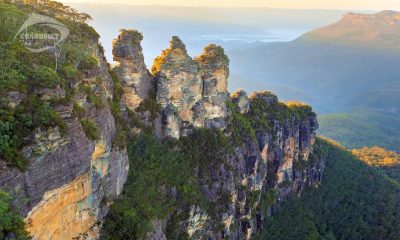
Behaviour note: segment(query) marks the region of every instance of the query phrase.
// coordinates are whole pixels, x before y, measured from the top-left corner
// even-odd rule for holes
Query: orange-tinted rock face
[[[96,215],[90,207],[89,198],[91,194],[91,181],[90,174],[85,174],[87,175],[77,177],[75,180],[57,189],[45,193],[43,200],[33,208],[25,219],[27,232],[28,231],[33,239],[52,239],[57,240],[72,239],[89,230],[97,220]]]

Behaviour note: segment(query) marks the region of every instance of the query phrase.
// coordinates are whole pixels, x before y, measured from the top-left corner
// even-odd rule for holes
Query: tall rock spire
[[[193,110],[198,102],[202,100],[202,81],[199,75],[199,66],[187,53],[185,46],[178,37],[172,37],[169,48],[163,51],[161,55],[155,59],[152,69],[152,72],[156,79],[157,83],[157,102],[160,103],[163,111],[163,131],[164,135],[178,138],[184,133],[185,129],[192,125],[199,127],[203,125],[202,121],[195,121],[196,114]]]
[[[143,38],[142,34],[135,30],[124,30],[126,29],[120,31],[118,38],[113,41],[113,58],[117,63],[115,70],[122,82],[124,95],[123,98],[126,107],[132,111],[136,109],[143,100],[149,98],[149,93],[151,86],[152,78],[147,69],[145,64],[141,46],[140,43]]]
[[[227,86],[227,80],[229,76],[229,58],[226,56],[222,47],[211,44],[204,48],[203,54],[196,58],[196,62],[199,64],[200,68],[199,74],[203,82],[203,92],[202,92],[205,110],[205,126],[211,128],[224,128],[226,124],[225,119],[227,114],[226,103],[228,95]]]

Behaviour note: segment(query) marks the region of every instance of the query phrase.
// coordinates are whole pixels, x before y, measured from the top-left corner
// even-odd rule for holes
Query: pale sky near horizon
[[[136,5],[157,5],[180,6],[196,6],[219,7],[266,7],[275,8],[298,9],[346,9],[369,10],[400,10],[400,0],[117,0],[111,2],[116,3]],[[106,3],[110,4],[110,0],[61,0],[62,2],[69,3]]]

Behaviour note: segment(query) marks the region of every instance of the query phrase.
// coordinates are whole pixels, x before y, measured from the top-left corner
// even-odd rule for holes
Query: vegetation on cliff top
[[[397,239],[400,234],[400,223],[399,219],[400,205],[400,185],[384,176],[374,169],[366,165],[342,147],[322,139],[318,139],[315,148],[320,158],[326,158],[326,166],[321,186],[315,189],[307,189],[301,197],[293,196],[278,209],[274,216],[268,219],[264,231],[257,239],[277,239],[281,240],[298,239],[372,239]]]
[[[288,102],[287,104],[283,102],[279,102],[277,96],[269,92],[256,92],[250,96],[250,109],[247,115],[252,124],[253,128],[257,131],[266,130],[273,134],[273,127],[276,123],[283,124],[287,123],[300,122],[312,117],[316,117],[316,114],[313,112],[311,107],[305,104],[298,102]]]
[[[25,1],[21,0],[6,0],[0,2],[1,18],[5,18],[0,23],[0,29],[2,33],[0,37],[0,159],[4,160],[12,166],[22,169],[26,168],[27,162],[20,153],[21,148],[30,143],[30,136],[38,128],[46,129],[50,127],[58,127],[61,133],[66,132],[66,125],[54,109],[55,105],[67,105],[74,101],[73,97],[77,91],[72,86],[77,82],[83,73],[93,68],[98,64],[98,59],[94,56],[95,48],[99,35],[89,26],[85,22],[90,19],[88,15],[77,11],[60,3],[46,0]],[[28,18],[30,13],[42,14],[53,18],[64,24],[69,30],[70,34],[66,40],[52,50],[38,53],[31,52],[19,41],[13,40],[18,30]],[[97,107],[101,107],[102,102],[99,96],[93,93],[88,95],[88,100]],[[51,93],[49,97],[43,97],[40,92],[44,90]],[[38,29],[44,31],[38,26],[31,26],[30,30]],[[60,91],[65,91],[65,96],[59,96]]]

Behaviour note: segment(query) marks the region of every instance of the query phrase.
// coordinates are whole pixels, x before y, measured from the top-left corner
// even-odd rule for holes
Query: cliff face
[[[94,55],[99,61],[93,69],[86,71],[75,84],[76,94],[72,102],[56,104],[54,108],[62,118],[67,127],[68,132],[61,134],[58,126],[47,130],[39,129],[32,133],[32,142],[23,148],[22,153],[29,162],[29,167],[25,172],[7,166],[4,161],[0,161],[0,188],[11,193],[15,198],[15,204],[25,218],[26,229],[34,239],[70,239],[82,237],[96,232],[90,231],[93,226],[106,215],[109,203],[121,193],[128,174],[128,160],[126,151],[112,146],[116,135],[115,121],[106,98],[113,98],[113,83],[108,71],[108,67],[103,55],[98,49],[97,41],[93,42]],[[79,118],[75,113],[76,108],[82,109],[87,119],[92,119],[98,130],[98,140],[92,140],[87,137]],[[90,98],[98,95],[101,103],[97,107]],[[49,89],[46,91],[51,93],[59,90]]]
[[[216,212],[210,215],[198,208],[194,207],[187,222],[187,230],[191,239],[206,239],[203,237],[208,235],[209,239],[222,239],[228,237],[232,239],[249,239],[263,228],[266,219],[286,196],[293,194],[300,194],[305,186],[318,186],[323,172],[324,163],[318,160],[316,161],[310,157],[315,139],[315,131],[318,126],[315,116],[311,115],[300,120],[289,117],[279,120],[275,118],[271,129],[257,129],[255,139],[245,138],[243,144],[234,147],[234,153],[229,156],[227,162],[221,164],[210,172],[211,182],[202,186],[203,192],[215,206]],[[266,92],[256,93],[247,98],[243,91],[238,94],[234,94],[233,102],[245,103],[249,102],[250,106],[241,103],[240,111],[255,111],[255,101],[260,101],[268,107],[275,108],[279,104],[277,97]],[[219,230],[214,224],[221,224]],[[225,198],[220,196],[230,196]]]
[[[171,238],[166,231],[167,227],[177,214],[187,211],[187,217],[179,220],[178,227],[175,231],[187,234],[190,239],[249,239],[264,226],[264,221],[288,194],[300,194],[305,186],[318,186],[325,163],[311,157],[316,133],[318,126],[315,115],[309,107],[298,103],[286,104],[279,102],[276,96],[268,92],[256,92],[249,97],[243,90],[230,95],[227,90],[227,81],[229,74],[229,61],[222,48],[214,45],[207,46],[202,54],[194,59],[188,56],[185,46],[178,37],[173,37],[168,48],[155,61],[151,70],[155,81],[156,102],[161,106],[160,117],[156,122],[156,133],[160,138],[171,137],[177,139],[191,135],[193,129],[202,127],[221,130],[232,141],[233,153],[226,153],[225,160],[217,163],[210,162],[202,174],[208,176],[206,182],[200,180],[197,184],[208,201],[213,207],[212,213],[208,212],[199,205],[193,204],[189,211],[182,208],[165,219],[153,219],[154,231],[146,237],[150,239],[164,239]],[[255,129],[253,134],[243,134],[246,123]],[[238,135],[239,144],[233,144],[234,134]],[[140,46],[134,46],[133,49],[141,49]],[[125,80],[126,75],[120,77]]]

